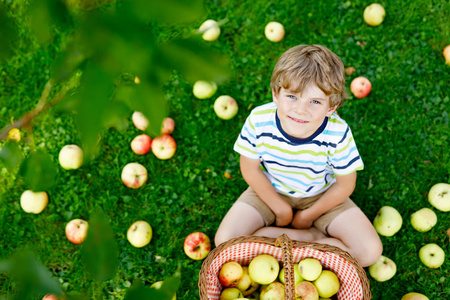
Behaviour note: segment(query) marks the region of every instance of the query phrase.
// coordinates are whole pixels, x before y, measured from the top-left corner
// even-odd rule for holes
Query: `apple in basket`
[[[313,282],[318,292],[320,297],[325,298],[330,298],[338,292],[340,288],[340,283],[338,278],[336,274],[333,272],[329,270],[323,270],[319,277]]]
[[[233,261],[229,261],[222,265],[222,266],[219,272],[219,282],[226,287],[236,287],[238,284],[243,275],[243,270],[242,266],[238,263]]]
[[[272,282],[263,289],[260,294],[260,300],[284,300],[285,298],[285,293],[284,284],[283,284],[279,282]]]
[[[296,285],[301,282],[304,281],[303,277],[301,276],[298,268],[298,264],[294,264],[293,266],[294,272],[294,285]],[[285,284],[285,280],[284,276],[285,270],[284,268],[280,271],[279,275],[279,279],[281,283]]]
[[[309,300],[317,300],[319,299],[319,295],[317,290],[313,283],[312,283],[308,281],[303,281],[295,286],[295,295],[296,299]]]
[[[299,272],[302,277],[303,278],[308,281],[313,281],[317,279],[320,275],[322,271],[322,265],[320,261],[314,258],[305,258],[299,262],[298,269],[299,267]]]
[[[271,255],[267,254],[261,254],[252,259],[249,265],[249,274],[252,279],[256,282],[263,285],[269,284],[276,280],[278,276],[280,267],[278,262],[276,258]]]
[[[220,300],[229,300],[238,299],[242,297],[243,297],[242,292],[237,288],[233,287],[229,287],[224,289],[223,289],[220,295]]]
[[[244,296],[250,295],[251,294],[257,290],[260,285],[252,280],[248,272],[248,266],[244,266],[242,267],[243,271],[243,274],[241,278],[236,287],[241,291]]]

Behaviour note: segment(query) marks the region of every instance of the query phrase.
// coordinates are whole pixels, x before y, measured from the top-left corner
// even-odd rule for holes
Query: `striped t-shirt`
[[[270,102],[253,109],[246,121],[233,149],[242,155],[251,159],[259,159],[261,163],[261,168],[279,193],[295,197],[310,197],[325,191],[335,182],[335,175],[346,175],[363,168],[363,164],[350,129],[346,122],[335,113],[325,119],[321,126],[310,138],[300,139],[289,136],[282,128],[276,113],[276,103]]]

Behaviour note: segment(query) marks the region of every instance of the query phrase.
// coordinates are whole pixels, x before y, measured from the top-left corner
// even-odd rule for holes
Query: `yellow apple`
[[[314,258],[306,258],[300,261],[298,266],[299,272],[303,279],[304,279],[308,281],[313,281],[317,279],[320,275],[322,271],[322,265],[320,261]]]
[[[423,264],[428,267],[434,269],[438,268],[444,263],[445,259],[445,253],[443,249],[441,247],[434,243],[429,243],[421,248],[419,251],[419,257]]]
[[[222,265],[222,266],[219,272],[219,280],[222,284],[223,286],[228,287],[236,287],[238,284],[243,275],[243,270],[242,266],[238,263],[233,261],[229,261]]]
[[[402,225],[402,218],[399,212],[394,208],[390,206],[383,206],[378,212],[374,219],[373,224],[376,230],[380,235],[387,236],[392,236],[399,231]]]
[[[323,270],[319,277],[314,281],[314,284],[318,292],[320,297],[326,298],[330,298],[338,292],[340,288],[340,283],[338,278],[336,274],[333,272],[329,270]]]
[[[78,146],[73,144],[71,145],[66,145],[60,150],[58,159],[61,166],[63,168],[67,170],[73,169],[77,169],[82,166],[83,162],[83,152],[81,148]]]
[[[162,287],[163,281],[158,281],[154,283],[150,286],[150,288],[154,288],[154,289],[158,290]],[[176,300],[176,294],[175,292],[171,300]]]
[[[366,7],[363,14],[364,20],[368,25],[372,26],[376,26],[380,25],[383,21],[385,17],[385,10],[383,6],[377,3],[374,3]]]
[[[137,221],[132,224],[129,228],[127,232],[127,238],[130,243],[135,247],[137,248],[141,248],[145,246],[149,243],[150,243],[152,236],[152,229],[150,225],[145,221],[140,220],[142,221]]]
[[[294,272],[294,285],[295,285],[303,281],[305,281],[304,280],[300,274],[298,267],[298,264],[294,264],[293,266]],[[279,275],[279,279],[281,283],[285,284],[285,280],[284,276],[285,270],[284,268],[280,271]]]
[[[413,228],[420,232],[424,232],[429,231],[432,227],[436,225],[437,221],[437,217],[435,213],[431,209],[427,208],[423,208],[411,214],[411,224]]]
[[[241,291],[244,296],[250,295],[252,293],[258,289],[259,285],[259,284],[253,281],[250,276],[248,272],[248,266],[244,266],[242,267],[243,271],[243,274],[239,282],[236,287]]]
[[[438,183],[434,185],[433,185],[429,191],[428,195],[428,199],[431,205],[437,209],[441,211],[446,212],[450,211],[450,184],[444,183]]]
[[[382,282],[386,281],[390,279],[396,274],[397,268],[395,262],[393,261],[389,258],[382,255],[381,255],[379,259],[373,264],[369,267],[369,274],[376,280],[380,282]]]
[[[235,99],[234,100],[231,96],[225,95],[221,95],[223,96],[218,97],[215,102],[214,105],[214,110],[218,117],[224,120],[228,120],[231,119],[237,114],[239,107]]]
[[[221,292],[219,300],[229,300],[238,299],[242,297],[244,297],[243,296],[240,290],[236,288],[232,287],[227,287],[229,288],[226,288]]]
[[[201,25],[199,28],[199,32],[203,33],[202,34],[202,38],[206,41],[213,41],[217,40],[220,35],[221,31],[221,30],[216,21],[209,19],[211,20],[207,20],[203,23]]]
[[[252,280],[260,284],[265,285],[272,283],[278,276],[279,270],[280,268],[279,263],[276,258],[271,255],[267,254],[261,254],[252,259],[249,265],[249,274]]]
[[[411,292],[406,294],[400,299],[403,300],[429,300],[429,298],[422,294],[414,292]]]
[[[268,40],[272,42],[279,42],[284,38],[285,32],[284,26],[281,23],[277,22],[270,22],[266,25],[265,30],[265,35]]]
[[[44,210],[48,203],[48,194],[45,192],[34,192],[31,190],[27,190],[22,193],[22,194],[20,198],[20,204],[23,210],[28,213],[38,214],[42,212]]]
[[[217,89],[217,84],[215,83],[216,82],[199,80],[194,83],[193,89],[193,93],[196,98],[200,99],[204,99],[209,98],[213,96]]]
[[[443,53],[443,54],[445,61],[445,63],[448,65],[450,65],[450,45],[448,45],[444,48]]]

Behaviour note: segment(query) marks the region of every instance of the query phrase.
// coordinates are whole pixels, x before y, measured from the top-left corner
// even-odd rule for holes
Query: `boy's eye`
[[[312,103],[315,104],[320,104],[320,101],[314,100],[312,100]]]
[[[298,99],[295,97],[297,96],[292,95],[288,95],[288,97],[294,100]]]

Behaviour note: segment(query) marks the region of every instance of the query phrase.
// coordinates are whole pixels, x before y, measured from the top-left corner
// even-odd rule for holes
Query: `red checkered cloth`
[[[281,264],[282,260],[282,249],[268,244],[253,242],[247,242],[236,244],[226,248],[217,255],[211,263],[207,271],[206,278],[207,298],[213,300],[218,300],[222,290],[222,286],[218,278],[219,272],[223,264],[229,261],[234,261],[239,263],[244,266],[249,264],[252,259],[258,255],[263,254],[269,254],[275,257]],[[293,263],[298,263],[303,259],[309,257],[316,258],[322,263],[323,267],[336,273],[340,281],[341,287],[337,295],[339,300],[363,300],[362,282],[354,266],[348,262],[342,257],[337,254],[331,252],[318,250],[311,248],[293,248]]]

